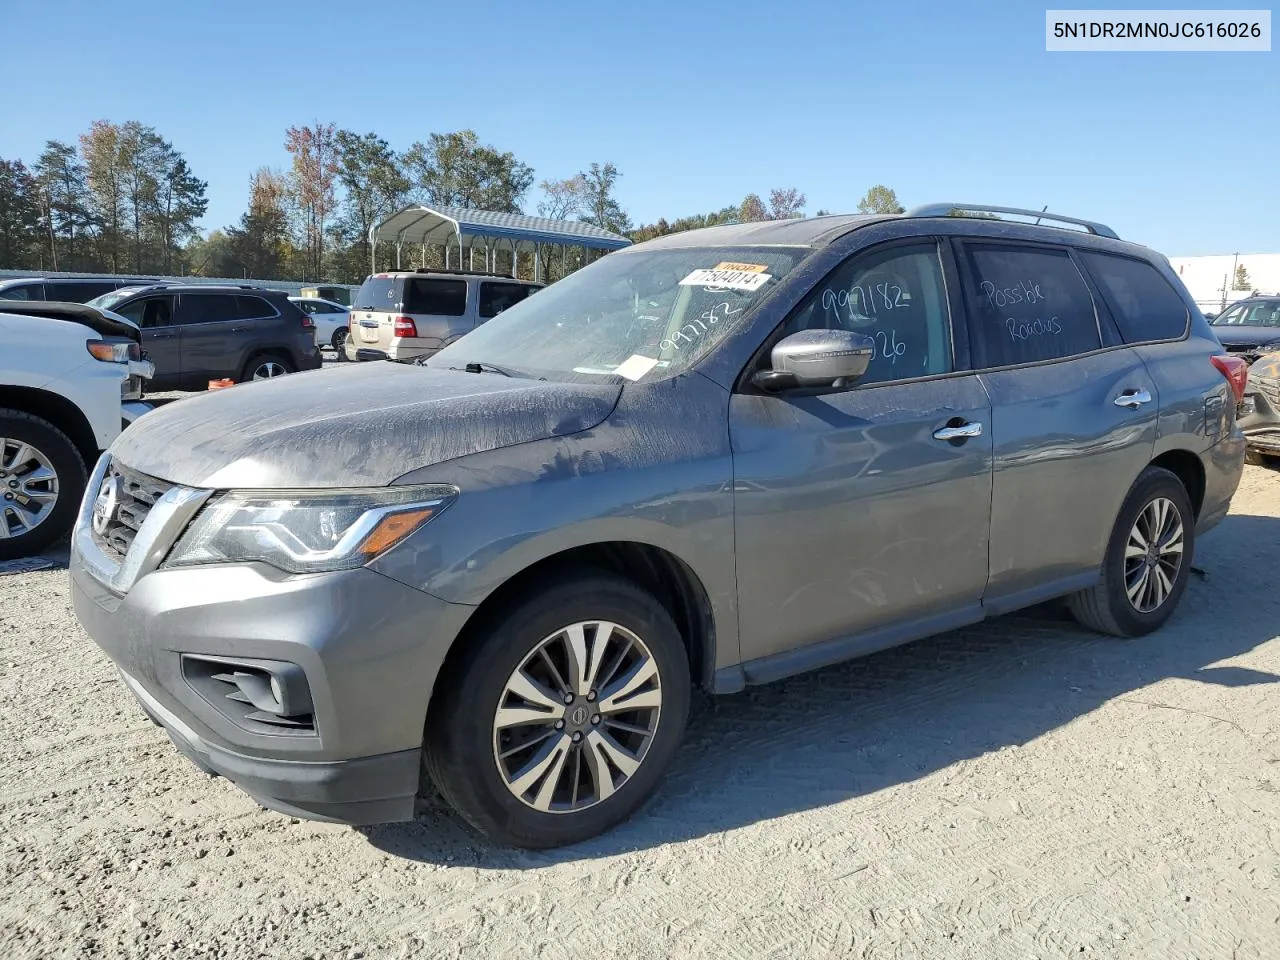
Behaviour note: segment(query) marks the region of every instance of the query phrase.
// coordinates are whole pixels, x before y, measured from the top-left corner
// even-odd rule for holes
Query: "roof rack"
[[[1090,234],[1116,239],[1120,239],[1113,229],[1102,223],[1056,214],[1041,210],[974,204],[952,203],[933,203],[915,207],[905,213],[906,217],[935,217],[954,216],[956,211],[967,211],[1012,214],[1037,218],[1037,220],[1049,220],[1061,223],[1068,223],[1083,227]]]
[[[513,279],[510,274],[475,269],[455,268],[420,268],[409,272],[424,274],[438,274],[476,276],[500,278],[509,280]]]

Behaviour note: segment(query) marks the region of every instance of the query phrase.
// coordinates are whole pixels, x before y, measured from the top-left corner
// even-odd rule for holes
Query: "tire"
[[[242,383],[260,379],[269,379],[294,372],[296,368],[288,358],[280,354],[272,353],[254,355],[246,364],[240,379]],[[268,370],[275,371],[267,374]]]
[[[478,831],[499,844],[536,849],[564,845],[596,836],[631,815],[655,789],[680,745],[689,709],[690,679],[686,648],[668,612],[655,598],[628,581],[600,573],[588,573],[531,593],[516,602],[438,679],[424,740],[424,775],[454,809]],[[548,718],[497,727],[499,707],[510,716],[528,716],[534,700],[523,700],[510,691],[518,669],[541,682],[552,674],[536,652],[545,645],[549,658],[574,683],[572,663],[560,656],[570,650],[566,628],[587,623],[582,635],[589,681],[592,665],[606,673],[624,646],[630,651],[592,699],[580,697],[562,708],[564,683],[556,690],[560,729]],[[657,673],[625,698],[618,696],[623,677],[648,674],[644,653]],[[629,711],[612,698],[651,703],[656,685],[658,706]],[[502,760],[499,753],[542,734],[543,740]],[[545,775],[528,778],[541,756],[552,760]],[[601,620],[614,626],[602,641]],[[602,760],[607,754],[619,758],[621,766]],[[523,798],[516,793],[527,779]]]
[[[1100,583],[1067,598],[1068,608],[1079,623],[1096,631],[1121,637],[1135,637],[1147,634],[1161,627],[1173,613],[1185,589],[1194,557],[1195,535],[1195,517],[1186,489],[1176,475],[1161,467],[1146,468],[1134,484],[1121,507],[1107,547]],[[1157,569],[1138,557],[1125,558],[1131,535],[1139,519],[1146,513],[1140,533],[1149,533],[1155,512],[1160,504],[1176,512],[1176,519],[1181,528],[1181,552],[1172,571],[1168,561],[1174,554],[1164,554],[1157,566],[1168,586],[1166,591],[1152,581],[1158,577]],[[1142,562],[1148,565],[1146,582],[1151,584],[1150,591],[1140,588],[1135,601],[1129,598],[1129,585],[1141,583]],[[1166,522],[1156,537],[1172,544],[1178,539],[1172,533],[1172,525]]]
[[[65,535],[73,525],[87,482],[87,466],[78,449],[60,429],[45,420],[21,411],[0,408],[0,561],[33,555]],[[30,504],[53,492],[52,507],[30,508]],[[41,479],[32,477],[37,471],[52,470],[53,478]],[[26,495],[27,505],[20,504],[18,497]]]
[[[349,330],[344,326],[335,328],[330,340],[330,345],[337,354],[339,360],[345,359],[345,347],[347,339],[349,335]]]
[[[1252,465],[1266,465],[1268,462],[1268,458],[1253,448],[1246,446],[1245,459],[1245,463]]]

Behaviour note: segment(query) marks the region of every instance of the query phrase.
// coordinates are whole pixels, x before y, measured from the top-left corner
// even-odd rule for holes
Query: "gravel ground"
[[[603,838],[573,848],[536,855],[489,848],[433,805],[413,824],[359,830],[295,820],[264,811],[227,781],[201,776],[143,715],[71,615],[65,570],[0,576],[0,951],[5,960],[41,957],[503,957],[698,957],[1257,958],[1280,958],[1280,687],[1280,601],[1273,572],[1280,566],[1280,476],[1249,466],[1229,519],[1201,543],[1196,577],[1172,623],[1155,636],[1130,643],[1091,635],[1046,614],[1011,617],[728,698],[697,701],[686,745],[660,793],[634,820]]]

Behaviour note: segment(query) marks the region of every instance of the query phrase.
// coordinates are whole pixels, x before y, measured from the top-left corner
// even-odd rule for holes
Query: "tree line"
[[[0,267],[56,271],[90,271],[357,283],[369,272],[371,252],[368,237],[371,226],[409,203],[461,207],[580,221],[639,241],[703,226],[805,216],[806,196],[794,187],[771,189],[766,200],[756,193],[713,211],[634,225],[615,194],[620,172],[614,162],[594,162],[570,177],[538,181],[538,199],[527,201],[536,179],[533,169],[510,152],[481,141],[473,129],[431,134],[400,151],[374,132],[361,133],[321,122],[287,128],[283,142],[290,161],[285,169],[261,167],[250,176],[248,205],[237,222],[204,234],[198,226],[207,209],[207,183],[195,176],[179,151],[153,128],[132,120],[117,124],[101,119],[74,143],[51,140],[30,168],[20,160],[0,160]],[[857,209],[870,213],[902,212],[893,190],[879,184],[869,189]],[[439,265],[440,252],[412,250],[410,267]],[[576,264],[559,259],[545,265],[552,280]],[[522,276],[533,269],[521,259]],[[510,270],[509,258],[497,268]]]

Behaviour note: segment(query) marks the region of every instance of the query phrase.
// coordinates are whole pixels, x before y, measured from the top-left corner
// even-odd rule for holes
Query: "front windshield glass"
[[[428,366],[463,369],[468,364],[492,364],[512,373],[561,381],[600,382],[604,379],[659,380],[688,370],[732,330],[739,326],[759,301],[811,251],[802,247],[718,248],[704,247],[613,253],[502,312],[429,359]]]
[[[110,310],[117,304],[141,291],[142,287],[136,288],[122,288],[114,290],[87,301],[87,305],[104,310]]]

